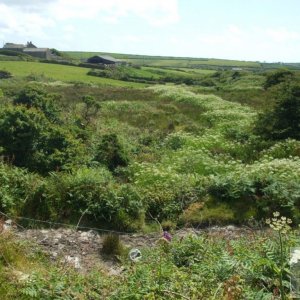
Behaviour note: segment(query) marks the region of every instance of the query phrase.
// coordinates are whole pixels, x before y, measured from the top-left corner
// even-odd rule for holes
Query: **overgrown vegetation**
[[[143,229],[143,222],[156,218],[161,221],[176,221],[177,225],[191,224],[196,225],[242,223],[253,217],[259,220],[274,210],[280,210],[298,222],[300,216],[299,197],[300,184],[299,131],[299,87],[298,74],[289,72],[289,76],[264,92],[262,87],[273,75],[257,75],[250,73],[224,71],[211,74],[202,74],[202,80],[210,80],[214,82],[209,94],[200,94],[200,90],[177,86],[156,86],[142,90],[116,90],[85,86],[53,86],[38,82],[28,83],[21,81],[3,81],[2,86],[4,93],[0,114],[0,140],[3,172],[22,172],[26,185],[9,180],[3,187],[3,207],[6,213],[20,215],[24,213],[34,217],[72,222],[86,210],[86,222],[127,230]],[[267,95],[270,103],[265,113],[241,104],[224,100],[212,93],[222,90],[231,94],[234,88],[251,81],[249,91],[261,90],[263,107]]]
[[[153,220],[172,227],[245,224],[250,220],[259,222],[277,210],[296,224],[300,222],[300,118],[299,73],[288,70],[265,73],[247,70],[229,70],[213,72],[197,72],[193,70],[146,67],[124,67],[95,71],[106,78],[87,76],[87,68],[15,61],[0,63],[14,76],[0,80],[0,211],[12,217],[24,216],[36,219],[76,224],[80,220],[81,224],[130,232],[150,229]],[[35,299],[77,299],[79,294],[88,299],[175,299],[185,295],[190,299],[275,299],[286,292],[284,284],[288,277],[282,270],[287,261],[287,252],[279,255],[276,236],[264,235],[229,242],[204,237],[172,242],[172,246],[158,247],[146,253],[143,263],[131,266],[118,279],[118,288],[112,287],[116,282],[104,274],[97,278],[93,275],[83,276],[71,272],[61,275],[60,270],[53,267],[47,274],[43,270],[31,275],[31,281],[20,286],[12,280],[2,289],[6,299]],[[10,268],[1,249],[3,273]],[[151,83],[151,88],[133,81],[142,78]],[[108,242],[108,249],[119,248],[112,237]],[[286,245],[294,245],[293,234],[287,236]],[[25,65],[32,65],[33,70],[25,69]],[[160,80],[164,85],[153,85]],[[124,81],[123,74],[129,77]]]
[[[124,266],[122,274],[112,276],[96,268],[85,274],[75,271],[72,267],[57,263],[51,263],[48,259],[36,246],[16,240],[13,236],[5,234],[0,235],[0,273],[2,280],[0,284],[0,295],[5,299],[65,299],[204,299],[288,299],[290,292],[289,286],[290,276],[288,270],[290,249],[298,244],[298,232],[290,229],[290,220],[275,213],[272,220],[266,220],[275,231],[247,231],[248,236],[225,237],[221,231],[211,234],[204,233],[198,236],[189,236],[169,242],[161,240],[157,245],[150,248],[142,248],[142,258],[134,264],[126,255],[121,255],[124,251],[117,236],[106,236],[102,251],[107,258],[115,254]]]

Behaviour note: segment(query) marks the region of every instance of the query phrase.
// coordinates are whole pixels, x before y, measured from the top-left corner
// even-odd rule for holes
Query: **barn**
[[[23,53],[24,53],[31,56],[42,59],[50,59],[51,57],[51,53],[49,49],[47,48],[25,48],[23,49]]]
[[[97,64],[112,65],[118,64],[121,63],[120,61],[110,56],[97,56],[99,55],[91,57],[88,60],[87,58],[87,63]]]

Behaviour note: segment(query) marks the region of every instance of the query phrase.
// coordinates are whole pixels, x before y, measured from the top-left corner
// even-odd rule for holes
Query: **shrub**
[[[259,219],[264,218],[272,212],[278,210],[288,216],[297,216],[299,208],[300,194],[299,196],[300,186],[300,171],[299,158],[281,159],[275,159],[264,156],[264,159],[251,165],[241,165],[233,171],[214,177],[211,181],[208,187],[208,192],[214,199],[218,203],[226,203],[234,210],[235,216],[241,221],[245,220],[252,216]]]
[[[40,179],[37,175],[31,174],[24,170],[14,167],[6,165],[0,162],[0,209],[1,211],[10,215],[18,215],[21,211],[26,202],[31,198],[35,190],[35,186],[39,184]]]
[[[118,199],[120,199],[120,207],[117,213],[113,222],[114,226],[120,230],[133,231],[139,230],[139,229],[143,228],[145,219],[145,205],[142,199],[142,197],[137,190],[133,185],[125,184],[121,184],[118,189]]]
[[[110,171],[114,171],[117,167],[124,167],[128,165],[129,161],[129,157],[123,146],[120,142],[117,135],[115,134],[107,134],[103,135],[99,144],[97,148],[97,152],[95,156],[95,160],[106,166],[107,166]]]
[[[185,210],[183,212],[182,216],[180,217],[180,221],[189,226],[203,226],[217,224],[223,225],[237,222],[235,217],[234,212],[227,204],[221,204],[213,205],[212,207],[208,206],[203,203],[193,203]]]
[[[80,153],[83,153],[80,143],[76,141],[72,134],[65,129],[55,124],[50,123],[43,113],[33,108],[28,109],[23,106],[9,106],[0,111],[0,144],[3,148],[3,154],[8,157],[11,162],[17,166],[29,168],[31,170],[43,173],[60,168],[67,168],[72,164],[75,157],[81,160]]]
[[[267,89],[275,85],[277,85],[292,78],[294,75],[294,73],[293,72],[288,70],[289,69],[283,69],[281,70],[277,70],[273,72],[267,73],[266,78],[266,80],[264,84],[264,89]]]
[[[255,130],[259,134],[263,137],[268,139],[277,140],[290,138],[298,140],[300,139],[300,85],[298,84],[291,83],[281,85],[278,91],[274,108],[270,110],[270,109],[261,114],[258,119]]]
[[[262,151],[261,155],[263,155],[271,157],[280,159],[281,158],[288,158],[296,156],[300,157],[300,141],[295,140],[291,139],[289,139],[279,142],[276,143],[269,148]]]
[[[43,195],[51,204],[55,212],[54,218],[58,219],[75,220],[79,218],[83,212],[90,216],[91,223],[105,221],[111,223],[118,210],[120,207],[120,203],[113,185],[114,183],[110,172],[102,168],[91,169],[87,168],[82,168],[70,173],[51,173],[44,190]]]
[[[124,247],[121,242],[119,236],[120,235],[112,234],[107,234],[103,239],[103,243],[101,251],[103,254],[111,256],[121,256],[124,251]]]
[[[87,95],[82,97],[82,100],[85,106],[83,110],[82,116],[85,121],[87,124],[90,123],[91,119],[96,117],[97,114],[100,109],[100,103],[96,101],[94,97],[89,95]]]
[[[9,72],[5,70],[0,70],[0,79],[7,79],[12,77],[12,74]]]
[[[57,103],[60,97],[56,94],[50,94],[45,91],[40,85],[34,84],[29,84],[23,89],[18,93],[14,100],[14,105],[18,105],[22,104],[28,108],[34,107],[43,112],[48,119],[53,122],[59,122],[59,115],[60,109]]]
[[[47,127],[48,123],[47,120],[43,114],[34,109],[27,110],[25,107],[12,107],[10,106],[0,111],[0,144],[4,149],[4,155],[9,156],[11,161],[18,166],[28,166],[30,158],[32,157],[35,151],[38,140],[41,135],[43,130]]]

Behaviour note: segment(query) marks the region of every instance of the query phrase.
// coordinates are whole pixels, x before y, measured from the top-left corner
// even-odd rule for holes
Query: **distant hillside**
[[[252,62],[232,60],[215,59],[207,58],[196,58],[182,57],[160,56],[149,56],[141,55],[121,54],[114,53],[94,52],[84,52],[70,51],[64,53],[68,54],[72,59],[78,60],[82,60],[95,55],[109,55],[121,60],[137,65],[142,65],[164,67],[189,68],[219,67],[233,67],[256,68],[260,68],[260,62]]]
[[[160,56],[152,56],[114,53],[96,52],[67,51],[63,53],[67,54],[71,59],[78,60],[84,60],[92,56],[97,55],[109,55],[132,64],[157,67],[180,68],[218,69],[241,68],[246,69],[273,69],[285,67],[293,69],[300,69],[300,63],[266,63],[246,61],[231,60],[210,58],[198,58],[182,57]]]

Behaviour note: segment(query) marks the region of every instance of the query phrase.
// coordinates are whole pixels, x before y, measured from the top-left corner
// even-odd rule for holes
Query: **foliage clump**
[[[267,89],[274,86],[291,79],[294,77],[294,73],[291,71],[287,69],[280,69],[266,74],[266,79],[264,85],[264,89]]]
[[[52,122],[59,122],[59,115],[60,109],[58,103],[60,96],[57,94],[50,94],[45,91],[40,85],[34,84],[29,84],[24,87],[17,95],[14,99],[14,105],[23,105],[29,108],[35,108],[39,110],[44,113],[47,118]]]
[[[129,158],[127,153],[124,147],[119,140],[117,135],[113,133],[114,134],[106,134],[102,136],[97,148],[95,157],[95,161],[97,161],[106,166],[107,166],[110,171],[114,171],[117,167],[125,167],[127,166],[129,162]]]
[[[121,256],[124,251],[124,247],[121,242],[120,239],[119,235],[115,234],[107,234],[103,239],[103,243],[101,251],[103,254],[111,256]]]
[[[0,111],[0,144],[3,149],[2,153],[8,161],[19,167],[25,167],[32,171],[36,171],[40,173],[44,173],[62,168],[72,163],[73,158],[79,154],[80,150],[80,145],[68,130],[50,122],[42,112],[34,108],[27,108],[23,106],[8,106]]]
[[[273,108],[268,110],[261,114],[259,118],[256,126],[256,130],[259,134],[265,138],[275,140],[283,140],[289,138],[299,140],[300,138],[300,85],[296,83],[288,83],[282,85],[278,91],[276,96],[276,100],[275,104]]]
[[[0,70],[0,79],[7,79],[12,77],[12,74],[9,72],[5,70]]]

